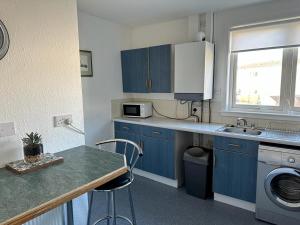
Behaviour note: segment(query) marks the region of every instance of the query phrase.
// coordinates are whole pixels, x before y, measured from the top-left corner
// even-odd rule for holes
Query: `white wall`
[[[74,122],[78,127],[83,128],[83,114],[81,85],[79,65],[77,15],[76,0],[28,0],[24,1],[14,0],[0,0],[0,18],[6,24],[10,37],[10,48],[7,55],[0,62],[0,75],[1,79],[0,86],[0,122],[15,122],[16,136],[5,138],[0,138],[0,166],[3,166],[6,162],[18,159],[23,157],[21,138],[27,132],[36,131],[42,134],[45,152],[54,152],[84,144],[84,137],[67,129],[53,127],[53,116],[67,113],[73,115]]]
[[[132,33],[132,47],[135,48],[146,47],[155,45],[166,44],[172,44],[186,42],[188,39],[188,18],[181,19],[172,21],[149,25],[133,28]]]
[[[79,24],[79,31],[80,49],[87,50],[91,50],[93,53],[93,77],[82,78],[83,99],[86,137],[86,144],[94,146],[97,141],[114,137],[113,136],[113,132],[111,118],[111,100],[117,98],[123,98],[122,85],[122,78],[120,52],[123,49],[130,48],[130,28],[92,16],[82,12],[78,12]]]

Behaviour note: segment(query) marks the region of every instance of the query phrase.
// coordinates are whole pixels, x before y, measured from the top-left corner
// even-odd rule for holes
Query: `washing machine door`
[[[268,197],[272,201],[277,205],[287,210],[300,211],[300,170],[292,168],[277,168],[269,173],[266,178],[264,186]]]
[[[6,28],[2,21],[0,19],[0,60],[5,56],[9,48],[9,36]]]

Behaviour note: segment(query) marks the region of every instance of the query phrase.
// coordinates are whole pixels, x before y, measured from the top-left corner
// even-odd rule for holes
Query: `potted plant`
[[[30,134],[26,133],[26,137],[21,140],[23,141],[24,157],[25,161],[29,163],[33,163],[39,161],[43,152],[42,136],[37,133],[35,133],[31,132]]]

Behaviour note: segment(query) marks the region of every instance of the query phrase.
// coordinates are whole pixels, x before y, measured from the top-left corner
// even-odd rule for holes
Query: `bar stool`
[[[113,225],[117,225],[116,224],[117,219],[122,219],[126,221],[132,225],[136,225],[136,221],[133,202],[131,189],[131,185],[134,179],[132,171],[137,162],[139,158],[143,156],[143,152],[141,147],[135,143],[131,141],[123,139],[112,139],[110,140],[102,141],[96,144],[99,148],[103,145],[114,143],[116,145],[116,149],[124,155],[124,159],[126,159],[127,164],[128,168],[128,172],[125,174],[93,190],[91,193],[88,212],[88,216],[87,225],[90,225],[91,209],[93,202],[94,192],[105,192],[107,196],[107,216],[99,219],[92,224],[95,225],[103,221],[107,221],[107,225],[110,225],[111,220]],[[116,213],[115,192],[125,188],[127,188],[128,192],[131,212],[132,220],[124,216],[118,215]],[[112,210],[112,215],[110,214]]]

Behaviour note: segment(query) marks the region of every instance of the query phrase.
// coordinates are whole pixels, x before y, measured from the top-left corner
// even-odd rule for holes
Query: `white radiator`
[[[66,225],[66,205],[63,205],[48,212],[24,224],[25,225]],[[73,207],[74,221],[74,225],[81,225],[86,224],[88,209],[88,196],[89,195],[85,194],[75,199],[73,199]]]
[[[63,206],[56,208],[34,219],[24,224],[25,225],[64,225],[64,210]]]

